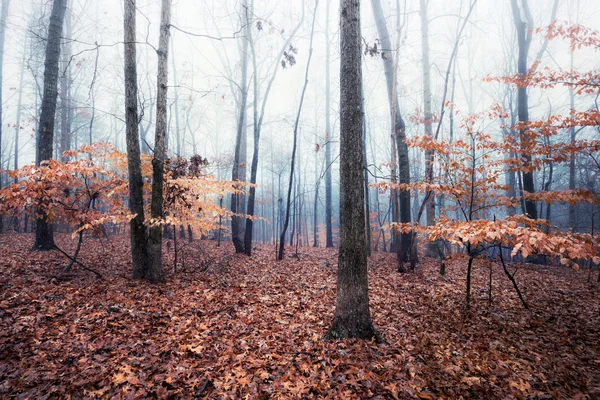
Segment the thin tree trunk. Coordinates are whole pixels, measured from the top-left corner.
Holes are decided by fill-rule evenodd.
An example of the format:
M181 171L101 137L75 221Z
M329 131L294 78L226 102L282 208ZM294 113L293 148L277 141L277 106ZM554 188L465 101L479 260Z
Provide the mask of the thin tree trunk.
M299 105L294 128L292 153L290 174L287 197L286 213L279 243L279 251L277 256L277 260L283 260L284 255L285 237L289 222L290 214L291 195L294 175L297 147L298 129L307 86L309 81L308 78L312 57L314 32L318 4L318 0L315 0L315 6L313 12L313 17L310 40L308 57L306 66L304 83Z
M19 167L19 142L21 126L22 97L23 93L24 83L24 77L26 61L26 49L27 45L25 41L24 49L23 58L20 70L17 106L16 116L15 135L14 158L14 170L17 170ZM16 176L14 179L14 183L18 183L18 179Z
M254 142L253 155L251 165L251 169L250 184L256 184L259 153L260 146L259 145L262 125L267 101L274 81L279 70L279 62L283 56L283 53L288 49L292 39L295 37L303 22L304 18L304 2L302 2L302 14L298 23L282 47L272 74L268 83L262 102L260 116L258 114L258 93L257 60L254 42L251 35L251 30L249 30L249 38L251 49L254 74L253 80L254 94L253 118ZM252 248L253 226L254 221L247 217L244 235L244 241L245 253L250 257ZM256 188L251 186L249 190L248 202L246 214L254 217ZM251 26L251 21L248 16L247 24ZM252 8L254 3L252 1Z
M3 66L5 42L6 24L10 0L2 0L0 22L0 190L3 186L3 159L2 161L3 149L2 140L4 127L2 99L3 79ZM0 233L2 233L4 229L3 217L0 213Z
M576 161L577 153L572 151L569 161L569 190L576 190ZM569 204L569 227L572 233L577 231L576 204ZM569 91L570 108L574 111L575 105L575 99L573 86L569 85L568 89ZM570 141L573 146L576 139L576 131L574 126L569 129ZM570 62L571 70L573 70L574 62L574 53L571 49L570 58ZM571 112L571 118L573 118L572 111Z
M242 46L240 50L241 62L240 99L234 155L234 162L232 168L232 181L245 181L245 173L243 177L241 164L245 164L245 148L247 145L244 134L245 130L247 109L248 85L247 82L248 60L249 56L248 51L249 40L248 33L250 30L248 22L249 12L246 0L241 3L242 12L245 17L242 21L242 25L245 25L244 31L245 35L242 39ZM243 218L235 215L231 218L231 234L236 253L241 253L245 251L242 229ZM247 211L242 209L239 192L231 194L231 211L235 214L244 213Z
M377 335L372 324L369 306L367 262L364 216L364 164L362 146L363 107L361 93L362 82L361 71L362 37L361 39L359 0L342 0L340 8L340 125L340 241L338 263L336 309L332 324L326 336L330 338L353 338L370 339Z
M326 52L325 68L326 72L325 85L325 107L326 125L325 148L325 211L326 233L326 248L333 248L332 217L332 185L331 162L331 143L332 139L331 122L331 89L330 66L331 62L330 25L330 0L326 0L326 21L325 30Z
M64 17L66 9L66 0L54 0L49 24L45 63L43 97L38 131L39 139L37 150L36 163L39 166L43 161L52 159L53 152L54 130L57 99L58 92L57 87L58 82L60 51L60 45L63 28ZM52 225L47 221L45 212L41 211L36 223L36 235L34 249L45 251L55 248Z
M62 75L60 80L61 88L60 94L61 104L61 125L60 148L59 154L62 161L64 162L68 161L68 157L64 157L63 153L71 148L71 62L72 49L71 42L72 31L71 16L71 12L68 8L65 15L65 37L63 47Z
M151 216L153 220L162 220L164 214L163 207L163 196L164 164L165 154L167 150L165 141L167 128L168 57L171 13L171 0L162 0L160 34L158 52L157 95L156 106L156 124L153 165ZM162 229L161 225L150 226L148 246L150 265L146 278L152 282L159 282L164 280L162 266Z
M426 0L420 0L420 9L421 29L422 39L421 43L422 47L423 76L424 112L424 123L425 135L429 137L433 137L433 133L432 126L433 122L432 111L432 104L431 81L430 75L431 73L429 47L429 24ZM425 151L425 180L429 183L433 183L433 175L434 151L429 149ZM426 226L433 226L435 218L435 196L432 192L427 200L426 209ZM437 248L438 244L434 242L429 242L427 249L428 256L436 257L439 254Z
M401 114L397 94L397 67L399 56L399 43L396 43L396 48L392 51L392 44L380 0L370 0L382 48L382 58L386 80L389 108L390 108L392 148L392 183L410 184L410 171L408 147L404 141L406 126ZM393 211L392 216L393 222L411 223L410 203L410 190L391 190ZM398 269L403 272L402 263L408 261L410 253L410 233L395 233L393 237L398 259ZM399 42L400 32L400 26L397 27L398 33L397 42ZM398 16L401 10L397 9ZM396 23L399 25L399 16Z

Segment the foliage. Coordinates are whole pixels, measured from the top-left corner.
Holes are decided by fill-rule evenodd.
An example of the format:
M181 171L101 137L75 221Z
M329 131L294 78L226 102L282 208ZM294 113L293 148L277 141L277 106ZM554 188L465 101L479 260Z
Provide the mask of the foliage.
M386 343L381 345L366 341L323 342L335 302L336 250L300 248L300 261L290 257L276 264L271 251L258 245L252 258L234 255L230 242L220 249L212 242L195 240L186 268L175 275L167 270L167 282L159 285L132 283L127 265L129 249L127 236L112 236L102 244L91 242L81 261L101 271L107 280L99 283L85 274L65 283L49 277L62 262L57 254L29 253L30 235L13 234L0 235L0 280L5 288L0 293L0 360L2 375L0 397L47 398L371 398L398 399L473 398L497 399L516 398L596 398L600 395L597 363L600 353L597 331L597 289L585 284L587 271L525 266L518 270L524 293L536 309L524 313L508 281L495 270L492 303L487 299L488 269L485 263L475 263L473 280L474 300L473 317L465 320L460 310L463 294L465 263L449 263L446 278L439 277L435 263L425 259L415 274L394 274L394 254L374 253L369 262L370 299L375 327L380 328ZM60 246L71 251L75 243L66 235L55 235ZM203 267L207 257L219 261ZM170 264L172 253L167 253L166 265Z

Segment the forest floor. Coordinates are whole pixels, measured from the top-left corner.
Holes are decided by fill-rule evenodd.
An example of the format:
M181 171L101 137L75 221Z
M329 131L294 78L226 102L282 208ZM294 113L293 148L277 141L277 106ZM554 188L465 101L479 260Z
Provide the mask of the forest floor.
M525 311L499 265L494 265L492 301L488 299L489 267L477 263L474 270L472 311L465 315L464 302L466 262L457 261L449 265L446 278L439 276L437 261L425 259L412 274L397 274L391 254L376 253L369 259L370 303L374 324L385 341L381 343L350 340L334 342L322 341L334 313L337 254L334 249L299 248L299 257L291 255L282 262L274 261L273 246L260 246L251 258L234 254L229 242L219 249L212 241L195 241L185 247L185 265L173 271L172 245L164 247L168 282L155 285L131 279L128 237L87 238L79 260L103 274L103 280L77 266L67 281L59 277L66 259L57 252L30 252L34 237L29 234L0 234L0 398L289 398L458 399L585 399L600 398L600 287L587 283L587 271L575 271L561 267L522 265L516 277L531 308ZM69 235L58 235L57 244L72 250L75 244Z

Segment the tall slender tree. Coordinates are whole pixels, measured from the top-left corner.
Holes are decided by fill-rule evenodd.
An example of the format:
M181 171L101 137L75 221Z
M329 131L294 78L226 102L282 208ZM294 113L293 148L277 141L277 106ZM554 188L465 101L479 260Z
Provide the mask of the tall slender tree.
M1 8L0 25L0 171L2 171L3 167L3 162L2 157L3 151L2 142L3 118L2 95L2 91L3 87L2 83L3 79L3 72L4 48L6 28L6 23L8 15L8 11L10 0L2 0ZM0 214L0 233L3 232L3 218ZM3 179L2 172L0 172L0 187L1 189L3 184Z
M157 94L156 107L156 120L154 154L152 163L153 171L151 209L151 217L154 222L163 219L163 181L165 154L167 150L166 145L167 120L168 58L171 12L171 0L162 0L160 31L158 53ZM152 282L159 282L164 280L162 268L162 225L155 224L150 226L148 243L149 265L145 278Z
M129 209L135 216L130 222L130 239L134 279L144 278L149 264L147 245L147 231L144 221L143 186L141 163L137 100L138 96L136 57L136 0L125 0L124 11L124 73L125 95L126 138L129 181Z
M65 150L70 150L71 146L71 69L71 60L72 52L71 39L72 33L71 12L68 7L65 16L65 34L63 44L61 74L60 80L61 122L61 130L59 152L59 156L63 161L67 161L63 154Z
M513 21L516 29L518 45L518 51L517 72L522 76L527 76L527 61L529 49L532 39L533 23L527 0L520 0L526 20L522 20L521 11L517 2L519 0L511 0L511 7L513 15ZM518 118L519 122L525 122L529 120L529 108L527 86L517 88L517 102ZM531 193L535 193L534 172L526 168L522 173L523 190ZM530 218L537 219L538 215L535 201L526 198L525 203L526 212ZM532 156L526 151L520 155L524 162L525 167L531 165ZM519 137L522 147L527 140L525 129L519 129Z
M392 128L392 146L396 145L393 150L397 155L397 179L400 184L410 184L410 168L408 147L405 142L406 134L406 126L400 110L397 93L397 67L399 55L399 43L396 43L396 47L393 51L390 35L387 26L380 0L371 0L373 12L382 49L382 59L384 68ZM398 194L399 201L393 201L398 210L394 213L396 218L394 222L411 223L411 199L409 190L403 190ZM400 263L408 261L411 243L411 233L402 233L400 237L400 243L396 243ZM399 34L400 26L396 26ZM398 8L397 13L401 13ZM399 17L397 23L399 25Z
M246 177L245 158L247 142L246 141L245 128L247 124L246 116L247 112L248 84L247 80L249 54L248 50L250 39L249 35L251 28L249 23L250 11L246 0L243 0L241 4L241 15L245 16L240 20L245 34L241 39L243 44L240 49L241 65L241 79L239 85L240 93L239 112L234 153L234 160L232 168L232 181L245 181ZM232 239L236 252L240 253L244 252L244 233L243 218L234 215L231 220ZM234 214L239 213L245 213L244 204L246 202L240 201L243 197L238 193L231 194L231 210Z
M54 0L49 24L45 60L43 93L40 118L38 132L39 137L36 156L36 164L39 165L43 161L52 159L53 153L54 130L58 91L57 87L59 70L60 46L67 0ZM45 251L55 248L52 225L48 223L43 212L41 212L36 222L36 233L34 249Z
M308 57L306 66L304 83L294 127L293 142L291 164L287 195L286 212L279 244L279 251L277 256L277 260L282 260L284 255L285 237L289 222L294 177L296 153L297 153L297 143L299 123L302 112L302 108L304 101L305 95L309 80L308 78L312 59L314 31L318 4L318 0L315 0L315 4L313 12L313 19L312 23Z
M363 171L364 165L362 145L363 106L361 93L362 83L361 47L362 41L360 25L360 0L342 0L340 8L340 139L340 238L338 264L336 309L331 327L326 336L330 338L358 338L367 339L377 336L371 321L368 292L367 257L365 234L364 188Z
M280 67L279 66L285 51L288 50L292 40L296 35L302 25L304 18L304 2L302 2L302 13L300 18L290 35L283 44L273 67L260 107L260 116L258 110L259 103L257 99L260 99L258 86L257 61L255 45L250 29L249 36L253 69L253 94L254 98L253 105L253 136L254 140L250 176L250 183L253 185L257 183L258 162L259 156L261 131L265 113L266 106L272 86L275 80ZM253 226L254 222L252 218L247 218L244 236L244 240L245 254L250 255L252 250ZM254 217L256 190L255 186L250 186L246 214ZM255 3L251 2L251 10Z
M326 52L326 58L325 67L326 71L325 94L325 108L326 126L325 149L325 209L326 231L326 247L330 248L333 247L332 218L332 184L331 161L331 144L332 140L331 121L331 84L330 75L331 53L330 34L329 36L330 29L329 25L330 15L330 0L326 0L326 21L325 30Z

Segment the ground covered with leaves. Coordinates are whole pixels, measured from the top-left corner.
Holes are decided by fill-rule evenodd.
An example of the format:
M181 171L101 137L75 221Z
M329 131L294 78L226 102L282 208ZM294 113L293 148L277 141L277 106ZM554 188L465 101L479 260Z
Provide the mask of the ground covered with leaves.
M348 340L336 342L322 341L335 309L336 250L302 248L282 262L275 262L272 246L260 246L252 258L234 255L229 243L218 249L212 241L196 241L186 246L182 264L173 272L172 246L165 246L168 282L156 285L132 280L127 237L121 236L86 240L80 258L83 264L103 274L103 280L75 265L72 276L59 274L66 260L59 252L31 252L33 237L27 234L0 235L0 397L5 398L281 398L316 398L527 399L600 398L600 347L598 286L587 283L587 272L548 266L522 265L516 277L531 308L525 311L499 266L494 266L492 300L488 299L489 268L475 265L472 311L464 313L465 262L457 261L448 266L447 277L440 277L436 260L425 260L410 274L397 274L391 255L376 252L370 259L370 295L373 320L384 341L380 343ZM68 235L58 237L59 246L73 250L75 242Z

